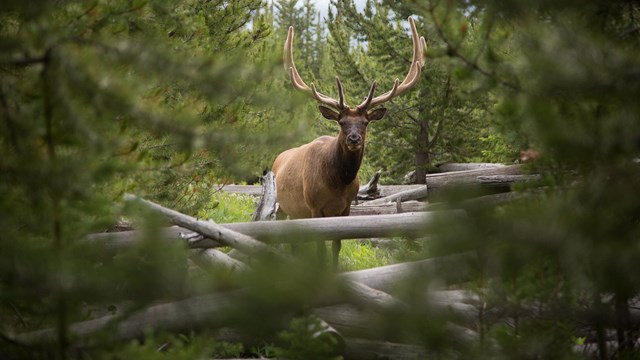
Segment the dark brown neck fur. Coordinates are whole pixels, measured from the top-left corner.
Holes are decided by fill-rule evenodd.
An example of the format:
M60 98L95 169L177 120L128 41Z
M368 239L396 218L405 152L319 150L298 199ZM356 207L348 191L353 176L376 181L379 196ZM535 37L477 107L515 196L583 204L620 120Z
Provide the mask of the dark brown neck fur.
M330 177L340 185L348 185L355 179L359 170L363 158L364 146L358 151L349 151L341 138L341 134L340 136L335 137L332 145L331 154L329 162L329 172L332 173Z

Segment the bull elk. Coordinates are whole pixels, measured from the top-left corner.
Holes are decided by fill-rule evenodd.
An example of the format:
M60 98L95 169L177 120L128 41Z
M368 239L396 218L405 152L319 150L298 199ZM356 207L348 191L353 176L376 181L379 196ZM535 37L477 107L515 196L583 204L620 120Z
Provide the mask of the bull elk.
M383 118L386 112L384 107L375 108L412 88L417 83L425 61L426 43L424 37L419 38L413 18L409 18L413 43L413 57L408 73L402 82L396 79L391 89L381 95L374 97L377 83L373 81L367 96L362 103L355 107L350 107L345 103L343 87L338 76L336 79L339 98L338 100L318 92L314 84L309 87L300 76L294 63L292 48L294 29L290 26L284 48L284 65L289 74L293 87L311 97L320 103L319 110L324 118L335 121L340 125L340 133L336 136L322 136L309 143L285 151L278 155L272 167L275 177L280 216L287 215L291 218L307 218L341 216L349 216L351 203L356 198L359 187L359 180L357 176L363 157L366 132L369 123ZM337 268L341 243L339 239L332 242L333 268ZM320 257L324 258L326 252L324 242L320 241L317 246Z

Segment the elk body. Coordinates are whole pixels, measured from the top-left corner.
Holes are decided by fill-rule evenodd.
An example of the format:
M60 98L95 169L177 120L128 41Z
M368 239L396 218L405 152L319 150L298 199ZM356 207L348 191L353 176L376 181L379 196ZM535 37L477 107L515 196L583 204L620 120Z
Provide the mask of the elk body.
M358 192L359 182L357 175L363 159L367 127L370 122L381 119L386 114L386 108L374 108L388 101L408 90L417 83L425 60L426 43L424 38L418 38L417 32L413 19L409 18L413 41L413 59L408 73L402 83L396 78L392 89L381 95L374 97L376 81L372 83L368 95L360 105L352 108L345 104L343 86L336 76L339 99L335 99L318 92L312 82L310 88L301 78L293 62L292 46L294 29L290 26L284 48L284 65L289 74L294 88L307 94L320 103L319 110L324 118L335 121L339 124L340 130L337 136L323 136L301 146L284 151L275 159L272 169L275 175L279 211L292 218L300 218L348 216L350 212L350 207ZM341 244L339 239L332 242L333 267L337 268ZM324 242L318 242L319 255L323 258L325 251Z

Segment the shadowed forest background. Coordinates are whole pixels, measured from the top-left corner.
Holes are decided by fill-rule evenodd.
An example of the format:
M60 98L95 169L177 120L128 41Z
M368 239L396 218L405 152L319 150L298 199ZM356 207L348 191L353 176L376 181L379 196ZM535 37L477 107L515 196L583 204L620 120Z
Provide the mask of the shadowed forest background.
M475 260L397 285L404 306L378 312L367 331L424 350L402 358L481 358L638 358L640 353L638 300L640 279L640 4L632 0L591 1L459 0L369 1L361 12L349 1L334 1L324 19L310 0L164 1L7 1L0 3L0 359L38 358L119 359L267 358L308 359L342 358L331 341L317 335L322 325L310 309L329 288L341 288L342 279L310 261L295 265L264 258L253 265L254 270L240 275L217 269L195 273L186 265L191 252L183 243L154 241L167 221L137 203L122 200L129 192L192 216L221 223L248 221L255 206L252 198L220 192L220 184L255 182L281 151L339 131L336 124L321 117L316 103L295 92L282 65L282 48L289 25L295 28L294 58L303 78L336 97L335 75L344 83L347 103L359 103L374 79L385 90L404 75L412 57L407 18L412 15L428 44L427 62L416 88L387 104L388 116L370 126L360 180L364 183L380 168L384 184L400 184L411 170L419 183L441 162L515 162L522 150L534 149L541 157L526 166L541 175L536 184L519 188L524 195L515 202L473 208L464 221L442 222L426 242L398 239L395 249L379 250L366 245L345 245L341 271L456 254L474 254ZM117 324L146 306L240 289L244 292L220 321L179 333L151 328L138 338L118 341ZM485 310L471 326L478 338L461 340L450 324L457 321L424 304L427 291L459 287L475 294ZM87 235L114 229L124 219L145 234L137 245L114 255L101 244L85 240ZM80 338L72 324L119 313L108 327ZM462 268L473 275L455 286L445 280ZM219 330L230 326L244 335L230 342ZM585 343L595 344L591 353L579 350ZM48 338L36 331L50 329ZM453 193L449 204L462 195Z

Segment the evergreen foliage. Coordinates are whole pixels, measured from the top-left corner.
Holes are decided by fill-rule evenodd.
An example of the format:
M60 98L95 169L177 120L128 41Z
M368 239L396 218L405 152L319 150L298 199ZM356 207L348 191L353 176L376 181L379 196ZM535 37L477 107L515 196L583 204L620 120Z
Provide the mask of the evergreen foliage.
M429 55L420 81L414 90L386 105L390 110L385 121L373 125L368 150L378 156L366 158L367 164L372 167L385 169L385 175L397 182L410 170L416 170L415 178L423 183L424 174L434 170L435 165L444 162L487 161L486 153L491 151L490 143L484 140L493 134L489 111L490 94L471 77L465 64L451 64L439 51L441 39L435 36L436 31L427 19L421 21L419 33L429 38ZM353 85L346 90L356 89L361 94L365 94L371 81L378 80L380 92L390 89L394 79L404 77L410 64L411 46L406 18L411 14L401 2L367 2L364 12L360 13L352 1L336 2L336 15L330 13L329 23L332 39L332 58L343 81ZM498 162L512 161L515 157L514 151L507 147L504 152L488 154ZM464 24L478 20L464 16L463 9L453 9L449 15L457 23ZM475 47L479 40L479 32L468 31L468 36L461 40L469 47ZM349 45L353 40L359 45L353 53Z
M432 304L427 291L442 286L451 275L470 271L463 266L440 269L441 280L419 274L396 286L403 306L380 310L366 322L366 334L395 342L416 344L433 356L448 358L580 358L576 346L595 342L599 358L636 358L638 325L632 314L640 291L640 247L640 201L635 195L640 186L640 6L631 0L593 1L458 0L367 1L364 11L358 11L353 1L334 1L325 23L310 0L164 1L8 1L0 3L0 288L0 358L189 358L236 357L337 358L334 339L320 337L325 328L309 310L328 295L343 295L345 284L318 268L313 260L295 264L269 261L251 263L255 270L243 275L217 269L194 270L184 245L156 241L166 221L133 204L123 205L122 194L132 192L188 214L218 222L249 220L253 199L219 193L219 184L249 181L270 165L278 152L338 130L334 123L321 120L316 104L294 93L280 62L287 26L296 27L295 60L302 76L325 93L336 94L334 76L341 76L348 103L359 103L374 78L384 91L407 72L411 48L405 19L412 15L430 42L427 64L416 88L388 104L388 117L371 126L362 178L383 167L387 179L399 180L409 169L424 174L443 161L513 161L518 150L534 149L543 155L529 167L542 175L537 190L522 188L523 198L511 204L471 208L465 222L441 223L421 254L409 250L376 252L366 245L346 245L345 270L378 265L397 259L473 252L479 260L469 265L474 275L462 287L475 292L482 304L473 342L460 337L459 320ZM118 342L118 325L141 309L160 303L195 299L214 292L227 312L178 335L160 327L133 341ZM143 233L138 244L115 255L107 247L87 240L87 234L111 230L123 217ZM219 341L218 329L230 324L253 339L267 339L251 348ZM116 314L120 316L99 332L77 337L72 324ZM39 330L52 336L42 346L15 340Z

